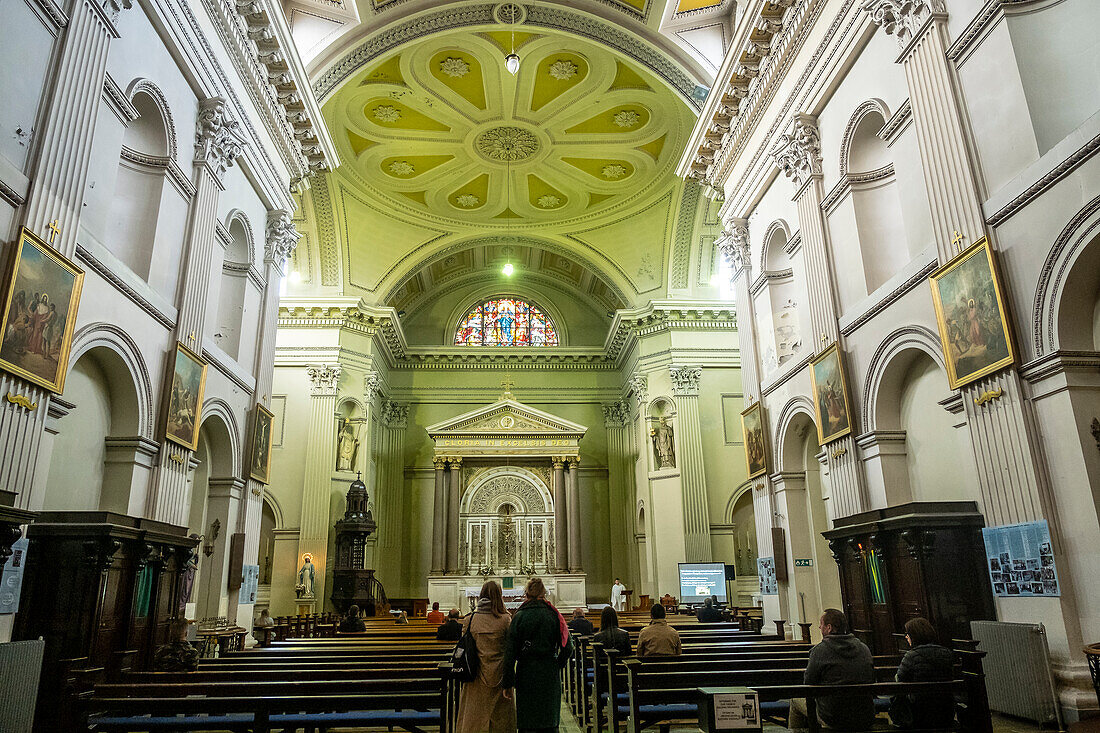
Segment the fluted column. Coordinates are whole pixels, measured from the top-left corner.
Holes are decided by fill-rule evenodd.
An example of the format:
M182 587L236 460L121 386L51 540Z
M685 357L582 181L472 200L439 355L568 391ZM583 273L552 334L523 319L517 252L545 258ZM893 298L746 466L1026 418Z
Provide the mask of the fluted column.
M567 533L568 539L568 561L569 571L576 573L583 571L582 562L579 486L579 469L580 461L579 457L572 457L567 461L568 471L566 478L567 509L568 521Z
M554 563L556 572L564 572L568 571L567 524L566 513L567 503L564 471L565 463L563 458L554 456L552 478L555 515L555 531L554 535L555 543L555 554Z
M302 499L298 556L295 564L300 567L304 553L311 553L316 569L315 591L319 610L324 606L324 581L329 530L332 463L335 452L336 423L335 414L341 368L338 364L309 367L308 372L311 384L310 420L306 452L306 463Z
M634 537L634 465L629 456L627 428L630 423L631 411L628 402L621 400L603 405L608 442L609 490L610 505L609 530L612 574L623 578L628 587L634 588L639 581L637 556Z
M461 465L463 460L459 457L449 458L447 513L447 571L451 573L457 572L460 566L459 549L461 528L459 524L462 475Z
M388 400L381 407L381 417L384 451L380 461L383 468L376 485L374 498L378 519L378 541L384 556L395 557L401 554L401 525L404 470L404 436L407 425L408 405Z
M708 562L712 558L700 420L698 409L698 400L702 369L698 366L671 366L670 374L677 411L676 425L678 436L676 440L677 464L680 468L686 562Z
M735 301L737 305L737 324L741 362L741 379L745 404L749 405L760 400L759 366L757 359L756 324L750 286L752 273L748 224L746 218L732 218L727 221L720 235L715 241L715 246L721 257L729 264Z
M439 457L434 458L435 484L433 511L432 558L431 573L436 574L441 574L445 568L446 511L446 459Z
M780 137L779 144L770 152L777 165L795 184L795 200L802 242L800 249L802 275L807 290L811 329L809 339L817 355L839 340L838 314L828 252L828 243L821 205L823 197L821 143L816 118L806 114L795 114L789 132ZM867 507L862 474L859 467L854 435L850 434L829 444L830 475L832 479L830 510L833 518L851 515Z
M77 0L67 21L56 68L50 76L53 83L43 124L35 131L37 159L33 170L23 223L28 229L41 236L62 254L71 259L74 253L97 115L101 98L110 40L119 36L115 24L121 10L131 8L130 0ZM6 372L0 372L0 395L20 395L36 407L30 409L4 400L0 401L0 487L17 493L16 505L21 508L43 505L44 496L32 496L40 447L50 402L50 392ZM10 252L9 247L0 245L0 254L6 262ZM45 484L44 477L36 483L40 494ZM48 224L54 220L58 231L47 230Z
M204 321L210 294L211 257L216 246L215 235L219 196L224 187L221 180L224 173L242 152L244 141L238 130L240 124L230 118L225 100L217 96L200 101L196 130L193 167L195 191L190 207L185 240L185 262L175 338L201 356ZM175 524L186 524L190 503L187 488L187 460L190 452L183 448L173 446L170 450L162 450L156 490L152 494L147 514L155 519Z

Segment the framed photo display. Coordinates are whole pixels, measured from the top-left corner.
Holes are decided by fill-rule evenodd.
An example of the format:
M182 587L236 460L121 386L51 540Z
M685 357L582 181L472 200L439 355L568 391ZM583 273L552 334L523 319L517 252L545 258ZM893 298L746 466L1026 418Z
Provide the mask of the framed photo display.
M207 364L201 358L182 343L177 341L174 357L165 427L165 438L194 451L198 447L199 419L203 402Z
M950 387L955 389L1014 363L1015 357L1002 289L995 261L987 238L982 238L931 275L930 284L943 351L946 357Z
M852 428L850 400L847 390L841 354L835 342L811 362L811 371L815 410L820 444L822 445L849 434Z
M252 437L252 445L250 463L250 477L264 484L269 484L272 435L272 427L274 414L258 402L254 414Z
M753 478L767 472L767 453L765 447L763 411L762 403L757 402L741 413L741 418L748 473L748 478Z
M84 272L23 226L20 230L8 279L2 320L0 324L0 367L27 380L59 394L63 391L72 339L84 276Z

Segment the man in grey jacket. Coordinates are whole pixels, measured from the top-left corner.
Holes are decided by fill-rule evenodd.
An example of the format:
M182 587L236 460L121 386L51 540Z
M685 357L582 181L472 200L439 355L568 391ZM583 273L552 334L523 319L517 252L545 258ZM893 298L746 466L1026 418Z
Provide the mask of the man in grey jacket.
M811 685L838 685L875 682L872 655L867 646L850 633L844 613L836 609L826 609L821 618L819 626L823 640L811 650L803 683ZM866 730L872 727L875 715L872 695L825 696L817 698L817 714L822 725L833 730L847 731ZM789 726L791 730L808 728L806 700L802 699L791 700Z

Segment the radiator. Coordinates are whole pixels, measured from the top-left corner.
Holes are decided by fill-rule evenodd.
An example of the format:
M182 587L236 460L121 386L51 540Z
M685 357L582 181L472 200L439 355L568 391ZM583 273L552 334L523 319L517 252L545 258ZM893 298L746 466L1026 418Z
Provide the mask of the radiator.
M983 661L988 698L991 710L1035 721L1039 723L1060 722L1060 711L1057 707L1046 632L1042 624L1015 623L990 621L971 621L972 637L979 642L978 650L988 652Z
M31 733L45 642L40 640L4 643L0 643L0 690L4 691L0 698L0 732L5 733Z

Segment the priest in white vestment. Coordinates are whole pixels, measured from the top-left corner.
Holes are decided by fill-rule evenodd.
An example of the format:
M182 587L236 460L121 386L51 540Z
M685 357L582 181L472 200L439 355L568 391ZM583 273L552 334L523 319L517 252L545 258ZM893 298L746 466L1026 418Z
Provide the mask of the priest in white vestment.
M610 603L616 612L621 612L625 610L625 597L623 593L625 591L625 587L621 582L619 578L616 578L611 592L611 598Z

